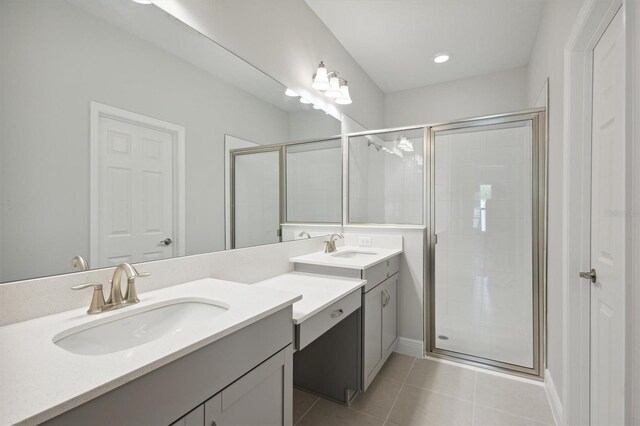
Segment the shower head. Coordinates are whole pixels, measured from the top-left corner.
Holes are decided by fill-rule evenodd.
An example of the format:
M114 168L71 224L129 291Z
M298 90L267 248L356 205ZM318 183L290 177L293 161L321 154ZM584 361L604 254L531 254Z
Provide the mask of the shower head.
M379 145L371 141L368 141L368 146L374 146L376 150L376 151L380 151L383 148L382 145Z

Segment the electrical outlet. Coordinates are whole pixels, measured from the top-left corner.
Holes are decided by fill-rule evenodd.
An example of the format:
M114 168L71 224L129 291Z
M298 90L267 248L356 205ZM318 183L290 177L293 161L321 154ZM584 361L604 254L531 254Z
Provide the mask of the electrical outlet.
M369 236L363 236L359 237L359 246L366 247L370 247L371 245L371 237Z

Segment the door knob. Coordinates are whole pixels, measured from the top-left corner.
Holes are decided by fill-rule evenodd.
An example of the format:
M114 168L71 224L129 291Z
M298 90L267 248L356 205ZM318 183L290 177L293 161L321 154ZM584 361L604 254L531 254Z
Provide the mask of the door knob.
M596 269L592 269L588 272L580 272L579 274L580 278L588 279L591 280L592 283L595 283L597 279Z
M161 241L160 242L161 245L169 246L170 245L174 242L173 241L171 238L167 238Z

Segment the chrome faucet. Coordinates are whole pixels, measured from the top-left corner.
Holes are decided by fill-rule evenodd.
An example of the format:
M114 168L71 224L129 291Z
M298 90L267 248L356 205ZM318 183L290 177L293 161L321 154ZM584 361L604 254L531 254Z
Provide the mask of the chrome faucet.
M147 277L151 275L150 273L140 273L129 263L123 262L115 268L112 280L110 280L111 286L110 296L105 303L102 283L87 283L70 287L74 290L78 290L88 288L94 288L91 304L87 312L89 314L95 314L137 303L139 302L135 285L135 278ZM127 289L123 299L121 287L121 281L123 272L127 277Z
M309 233L305 231L301 231L298 235L300 237L305 237L305 235L307 239L311 238L310 234Z
M336 237L340 239L344 238L342 234L338 233L333 233L335 234L332 234L329 240L325 241L325 248L324 252L327 253L333 253L333 252L337 251L335 243L334 237Z

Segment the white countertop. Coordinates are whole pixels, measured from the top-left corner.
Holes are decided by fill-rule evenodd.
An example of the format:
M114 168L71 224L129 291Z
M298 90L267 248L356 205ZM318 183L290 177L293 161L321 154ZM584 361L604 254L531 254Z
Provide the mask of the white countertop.
M87 307L14 324L0 328L0 425L20 423L33 424L43 422L126 383L272 314L300 300L302 291L289 292L263 286L247 285L212 279L203 279L142 294L139 304L96 315L86 315ZM87 356L70 353L54 344L52 340L58 333L93 321L108 322L110 318L125 316L127 312L175 299L186 300L191 298L218 301L231 306L228 311L174 334L125 350L108 354Z
M317 252L305 255L289 258L290 262L324 266L345 268L354 269L366 269L403 252L402 248L384 248L368 247L346 246L340 246L336 252L332 253ZM364 256L360 258L349 258L336 256L336 253L346 252L353 251L375 253Z
M326 275L292 272L253 284L253 286L268 288L302 294L302 299L294 303L293 308L293 323L299 324L339 300L356 290L358 290L366 284L366 280Z

